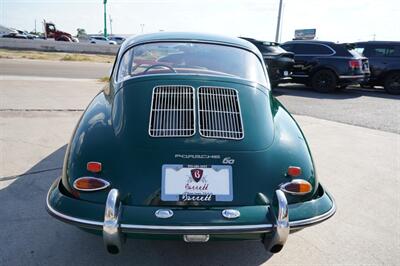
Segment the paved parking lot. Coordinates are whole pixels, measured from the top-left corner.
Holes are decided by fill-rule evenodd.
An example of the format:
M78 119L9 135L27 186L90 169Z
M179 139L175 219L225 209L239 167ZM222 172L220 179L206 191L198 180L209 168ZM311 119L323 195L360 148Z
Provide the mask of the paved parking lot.
M112 256L106 253L100 237L90 235L72 226L59 222L48 215L44 208L46 193L51 183L60 174L64 151L72 130L83 109L103 85L96 80L96 71L87 77L75 68L60 62L58 68L66 70L47 76L45 71L40 71L40 64L23 62L24 74L0 71L0 173L0 265L64 265L68 264L125 265L189 264L194 265L288 265L344 264L349 265L400 265L400 196L398 192L400 165L400 143L398 111L400 99L380 92L365 91L355 88L350 91L328 96L316 94L303 87L284 86L277 89L276 94L289 110L293 111L308 139L315 159L320 180L336 198L338 209L337 214L327 222L291 235L282 252L274 255L265 252L261 244L257 242L216 242L201 244L187 244L183 242L163 241L129 240L120 255ZM104 66L99 70L99 77L103 76L108 67ZM0 60L0 70L5 66L4 60ZM383 120L376 126L374 120Z
M279 99L292 113L302 115L310 116L327 120L333 121L396 133L400 133L400 95L391 95L386 93L383 88L365 89L358 86L350 86L348 89L329 94L322 94L314 91L310 88L297 84L284 84L275 89L274 93Z

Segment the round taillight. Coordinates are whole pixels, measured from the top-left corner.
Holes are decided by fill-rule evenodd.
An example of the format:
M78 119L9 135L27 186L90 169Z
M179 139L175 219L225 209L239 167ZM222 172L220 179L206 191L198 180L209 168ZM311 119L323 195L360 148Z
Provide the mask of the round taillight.
M73 186L76 190L83 191L96 191L104 189L110 186L110 183L100 178L90 177L83 177L76 179L73 184Z
M312 186L308 181L301 179L295 179L290 182L283 184L280 188L283 192L288 193L294 195L303 195L308 193L312 191Z

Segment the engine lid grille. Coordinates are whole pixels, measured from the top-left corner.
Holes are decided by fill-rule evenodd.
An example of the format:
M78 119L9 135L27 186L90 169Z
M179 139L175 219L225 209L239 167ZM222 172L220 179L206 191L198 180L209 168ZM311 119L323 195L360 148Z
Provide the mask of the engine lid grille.
M204 137L211 138L234 139L236 140L243 139L244 135L242 119L237 91L235 89L218 87L200 87L198 90L198 101L199 125L200 135Z
M195 106L194 95L194 88L190 86L174 85L167 85L165 86L158 86L154 87L153 91L149 127L149 135L153 137L187 137L195 135L195 119L194 110Z

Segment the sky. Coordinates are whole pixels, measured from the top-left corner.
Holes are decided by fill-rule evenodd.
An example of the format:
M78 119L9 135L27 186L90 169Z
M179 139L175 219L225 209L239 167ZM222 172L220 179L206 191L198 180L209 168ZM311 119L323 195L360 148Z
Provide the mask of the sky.
M276 28L279 0L129 0L108 0L107 7L107 23L109 32L109 14L112 19L112 33L117 34L135 34L146 33L161 31L189 31L214 33L232 36L242 36L251 37L263 40L274 41ZM291 40L294 36L295 29L316 28L317 32L317 39L338 42L346 42L370 40L391 40L400 41L400 0L283 0L283 11L281 37L280 42ZM77 28L84 28L86 32L95 34L103 30L103 0L50 0L0 0L0 25L31 31L35 28L35 19L38 31L42 31L41 21L45 19L55 23L57 28L75 35Z

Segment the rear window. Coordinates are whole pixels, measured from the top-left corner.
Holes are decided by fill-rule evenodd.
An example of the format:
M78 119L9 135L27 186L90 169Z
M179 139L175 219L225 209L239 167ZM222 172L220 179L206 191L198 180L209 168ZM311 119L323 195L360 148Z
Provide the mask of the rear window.
M120 63L117 78L120 81L133 77L153 74L199 74L235 77L257 82L265 86L267 82L262 64L256 55L249 51L243 49L221 45L201 43L181 42L159 42L139 45L129 49L123 56Z

